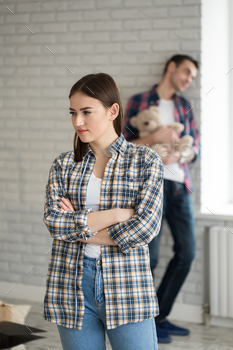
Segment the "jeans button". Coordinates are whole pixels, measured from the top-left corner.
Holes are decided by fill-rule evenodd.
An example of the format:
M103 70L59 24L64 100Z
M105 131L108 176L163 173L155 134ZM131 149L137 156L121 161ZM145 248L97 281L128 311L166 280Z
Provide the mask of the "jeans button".
M98 264L99 266L102 264L101 260L98 260L97 262L97 266Z

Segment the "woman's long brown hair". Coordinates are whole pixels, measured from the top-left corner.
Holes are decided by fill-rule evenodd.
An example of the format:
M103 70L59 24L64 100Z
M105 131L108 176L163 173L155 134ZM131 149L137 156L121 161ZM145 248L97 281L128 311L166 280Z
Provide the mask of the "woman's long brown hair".
M111 76L105 73L98 73L96 74L90 74L85 76L78 81L73 86L70 91L69 98L77 92L81 92L86 95L95 98L101 102L104 107L110 108L114 103L118 103L119 107L119 113L117 117L113 121L113 125L116 132L120 137L123 126L123 110L122 103L120 95L119 90L115 82ZM74 140L74 156L76 162L82 161L84 155L86 150L87 144L82 142L79 137L77 133L75 133Z

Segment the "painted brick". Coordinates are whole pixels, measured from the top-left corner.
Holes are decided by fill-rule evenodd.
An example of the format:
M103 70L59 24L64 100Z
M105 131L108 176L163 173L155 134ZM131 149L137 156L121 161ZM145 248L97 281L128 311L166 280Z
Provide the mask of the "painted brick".
M73 12L62 12L57 14L57 20L60 21L68 22L81 20L82 18L81 12L75 11L71 11Z
M85 22L70 23L69 26L70 31L79 32L93 31L94 29L94 24L95 26L94 22L88 21L83 21ZM103 23L105 22L100 22Z
M182 4L182 0L153 0L154 6L158 6L173 5L180 5Z
M14 14L14 15L12 14L6 15L5 18L6 23L21 23L27 25L29 22L29 15L28 13L26 14Z
M34 66L44 66L44 65L48 66L53 65L54 59L53 55L50 56L46 55L48 56L37 55L39 56L34 56L30 57L29 62L30 65L32 66L36 65Z
M29 41L30 43L35 44L43 44L47 45L53 43L55 43L56 39L55 41L55 36L51 34L38 34L30 36Z
M19 45L21 46L17 47L17 54L28 55L35 54L33 55L38 54L42 53L41 52L41 50L40 46L36 45Z
M170 7L169 10L170 16L175 17L184 17L191 16L196 17L194 16L199 16L199 7L197 6L178 6L174 7Z
M9 24L10 25L4 24L4 26L1 26L1 34L13 34L15 31L15 25L11 24L13 25Z
M149 52L150 50L150 46L151 46L149 42L145 42L141 43L125 43L123 44L123 48L125 52Z
M61 42L65 43L69 43L80 42L82 38L81 33L68 33L61 35L61 37L60 38Z
M89 21L102 20L108 20L110 18L109 15L109 10L104 9L104 10L87 11L84 11L83 13L83 17L84 19Z
M125 0L125 6L128 7L142 7L151 6L152 4L152 0L143 0L145 1L137 0Z
M200 28L201 24L201 20L200 17L190 17L188 18L183 18L182 21L182 27L184 28L188 27L186 28L196 28L194 27Z
M20 44L24 43L24 44L28 42L28 36L26 35L8 35L7 37L7 34L4 38L4 43L9 44L18 44L16 45Z
M72 66L79 65L80 63L80 58L75 55L69 56L71 55L67 55L65 56L55 56L55 64L57 65Z
M96 1L92 0L80 0L76 2L72 2L68 4L68 8L71 10L80 10L91 9L95 7L95 5Z
M111 17L114 19L118 19L116 20L123 19L128 19L135 18L139 18L139 9L124 9L120 10L116 9L118 10L112 10L111 13Z
M43 32L56 33L62 32L66 32L67 28L67 27L66 23L45 23L47 24L42 24L42 28Z
M174 52L175 51L179 51L180 45L179 41L165 41L161 42L154 42L152 46L154 51L158 52L159 51L166 51L166 52L170 51Z
M142 41L147 40L147 41L149 40L153 42L155 40L166 40L168 36L168 32L165 30L158 30L156 33L156 37L155 35L155 31L153 30L147 30L143 31L140 31L139 36L140 34L140 39L144 40Z
M113 64L123 64L132 63L132 64L137 62L137 60L136 56L129 53L130 54L124 54L120 53L122 54L115 54L110 56L110 62Z
M104 42L109 41L109 33L99 32L95 32L91 33L84 33L83 36L84 42Z
M182 41L181 45L182 51L191 51L196 52L200 50L200 41L198 40L190 40L188 41Z
M168 29L171 28L180 28L181 26L181 20L179 18L175 18L161 19L158 18L153 21L153 28L157 29L164 28Z
M114 7L119 8L122 6L122 0L110 0L112 1L104 0L97 0L95 1L97 8L110 8Z
M73 44L69 45L68 49L69 53L74 54L90 53L94 53L94 44L92 43L88 44L82 43L80 44Z
M96 52L99 53L112 53L116 52L116 53L121 51L121 44L119 43L106 43L102 44L102 43L100 44L96 44Z
M193 29L180 29L178 30L173 30L169 32L169 39L174 39L176 40L177 38L186 39L195 39L199 38L199 32L197 30Z
M136 30L145 29L149 29L151 26L150 20L146 19L139 20L137 19L135 20L128 20L124 21L124 28L127 30Z
M112 34L111 37L110 41L115 41L120 42L127 41L131 42L133 41L137 41L139 40L139 36L137 32L138 31L126 31L128 32L123 31L125 32L120 32Z
M36 12L40 11L40 3L36 2L34 3L30 2L32 3L26 2L28 3L18 4L17 4L16 8L16 12L22 12L27 14L28 13L32 12Z
M31 21L32 23L39 22L41 23L46 22L53 22L55 18L55 14L53 13L39 12L41 13L35 14L33 13L31 16Z
M52 1L48 2L43 2L42 5L42 10L47 11L45 12L49 11L56 12L63 11L67 9L67 2L61 1Z
M140 12L140 18L155 18L168 17L168 8L166 7L158 7L156 8L152 8L142 9Z
M99 21L95 22L95 29L98 31L114 31L121 30L122 26L122 21L116 21L113 20L109 21Z
M13 55L14 54L16 50L16 46L15 45L7 46L9 45L4 45L4 50L1 50L1 54L4 56L7 55L5 56L9 55Z

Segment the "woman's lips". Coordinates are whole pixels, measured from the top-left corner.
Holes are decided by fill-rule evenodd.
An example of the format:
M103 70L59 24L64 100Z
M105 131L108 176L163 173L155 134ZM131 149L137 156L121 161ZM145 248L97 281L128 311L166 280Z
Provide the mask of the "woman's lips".
M87 132L89 130L80 131L82 130L78 131L80 130L76 131L79 133L77 134L83 134Z

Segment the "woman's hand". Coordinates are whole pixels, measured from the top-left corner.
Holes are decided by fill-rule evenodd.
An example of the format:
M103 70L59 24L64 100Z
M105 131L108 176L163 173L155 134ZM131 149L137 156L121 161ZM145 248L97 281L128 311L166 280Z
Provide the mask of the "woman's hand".
M67 211L74 211L74 209L69 199L67 199L63 197L61 197L59 201L58 199L59 206L60 206L62 210Z
M117 208L117 209L119 212L119 222L123 222L128 220L134 215L135 211L134 209L128 208L130 209L125 209Z

